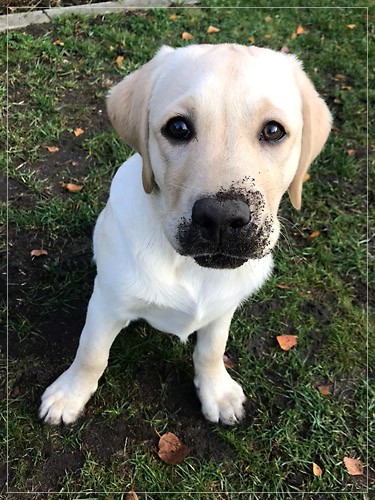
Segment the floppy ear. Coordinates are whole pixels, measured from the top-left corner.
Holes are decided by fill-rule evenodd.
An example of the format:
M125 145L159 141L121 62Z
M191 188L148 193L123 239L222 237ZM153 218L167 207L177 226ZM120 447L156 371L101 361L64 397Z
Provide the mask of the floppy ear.
M303 128L302 135L302 145L301 154L298 167L295 175L289 187L288 192L292 204L298 211L301 207L302 189L304 177L310 165L322 150L325 143L331 130L332 118L331 114L326 104L319 96L310 80L302 69L301 64L296 59L296 77L302 99Z
M113 126L121 138L141 155L142 159L142 180L144 189L147 194L152 192L154 185L154 178L148 150L149 128L148 116L149 114L149 103L154 82L155 82L160 70L161 62L167 54L174 50L164 45L157 53L154 58L139 69L129 75L111 89L107 98L107 109L109 117Z

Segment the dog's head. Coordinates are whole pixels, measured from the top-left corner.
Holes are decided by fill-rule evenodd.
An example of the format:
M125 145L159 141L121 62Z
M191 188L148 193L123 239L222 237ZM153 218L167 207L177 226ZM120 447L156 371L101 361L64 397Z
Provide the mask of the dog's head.
M141 155L143 164L142 176L143 186L155 205L167 238L178 253L190 256L201 266L217 268L236 268L249 259L264 257L274 247L279 234L278 207L283 194L286 190L294 207L300 209L303 178L311 163L323 148L331 129L331 114L295 57L267 49L229 44L219 45L199 45L176 49L163 47L151 61L127 77L112 89L108 98L108 110L110 118L119 135Z

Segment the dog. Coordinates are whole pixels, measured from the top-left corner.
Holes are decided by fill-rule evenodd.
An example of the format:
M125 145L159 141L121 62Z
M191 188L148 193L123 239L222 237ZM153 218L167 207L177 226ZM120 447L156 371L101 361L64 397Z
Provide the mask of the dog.
M277 241L280 229L277 213L281 197L287 190L293 207L300 209L303 182L307 169L322 149L330 132L332 119L329 109L317 92L295 56L267 49L230 44L193 45L175 49L163 46L152 60L114 86L107 99L108 116L119 136L137 152L120 167L113 180L107 205L98 218L94 232L94 255L97 266L97 275L78 349L73 364L43 393L39 416L48 424L73 423L82 412L107 365L110 348L118 333L132 321L142 318L157 329L176 335L184 342L193 331L198 333L193 357L195 376L194 381L205 419L233 426L244 416L245 395L240 385L230 377L224 365L223 358L232 316L239 305L261 287L273 269L271 252Z

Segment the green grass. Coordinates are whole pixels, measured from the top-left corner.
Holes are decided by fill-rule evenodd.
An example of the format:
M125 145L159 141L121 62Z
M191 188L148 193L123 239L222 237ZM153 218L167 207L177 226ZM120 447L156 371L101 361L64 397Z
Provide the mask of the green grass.
M263 1L257 9L237 9L224 0L208 1L205 8L144 10L123 15L113 14L98 18L68 16L56 20L53 25L8 34L9 76L9 130L0 129L0 140L8 145L8 164L4 151L0 155L9 183L8 223L9 227L9 381L8 430L10 491L56 491L58 498L123 498L132 487L148 499L271 498L354 498L366 498L367 485L374 486L374 393L366 375L373 364L374 341L367 331L366 296L367 275L366 132L367 119L366 50L366 8L268 8ZM251 36L257 45L279 49L285 45L299 57L335 116L334 130L325 149L311 169L311 180L305 184L302 212L293 211L286 196L279 211L285 228L275 253L276 269L268 283L238 311L232 324L228 352L237 362L232 375L241 382L249 399L246 423L233 429L206 424L199 415L192 388L192 340L185 346L139 322L114 342L109 367L83 418L71 428L41 427L36 414L42 390L72 361L95 273L90 254L90 240L95 220L107 197L111 176L132 150L121 143L105 118L105 95L112 84L148 60L162 44L170 44L238 42L248 45ZM190 457L174 468L163 464L154 452L158 435L170 430L181 437L191 449ZM343 463L344 456L360 458L365 466L365 478L349 476ZM298 346L289 352L281 352L274 338L284 332L298 335ZM67 193L62 186L70 181L85 186L80 193ZM315 387L328 384L333 386L333 395L323 398ZM31 249L47 248L48 256L30 259ZM312 472L313 461L323 468L322 478L315 478ZM0 86L0 106L6 109L6 87ZM291 36L299 24L307 31L293 40ZM117 53L124 53L124 63L118 68L114 63ZM192 42L181 40L183 30L194 35ZM212 36L205 32L210 24L221 29ZM72 131L80 126L85 133L76 139ZM48 153L47 146L58 146L58 153ZM6 49L6 35L0 38L1 49ZM309 238L313 231L320 231L318 238ZM3 404L2 421L6 422L6 408ZM56 498L47 492L43 498Z

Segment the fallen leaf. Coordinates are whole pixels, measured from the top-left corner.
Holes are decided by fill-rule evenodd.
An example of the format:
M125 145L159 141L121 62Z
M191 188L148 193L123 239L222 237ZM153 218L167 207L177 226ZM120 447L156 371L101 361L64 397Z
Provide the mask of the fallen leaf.
M78 162L74 160L71 160L71 164L74 168L75 167L78 165Z
M320 235L320 231L315 231L311 233L309 237L311 238L315 238L319 236Z
M186 40L190 40L193 39L193 35L191 35L191 34L187 32L183 32L181 36L182 38L182 39Z
M349 474L352 475L362 475L364 474L363 465L361 461L357 459L355 459L348 457L344 457L344 463Z
M174 14L173 14L169 16L169 19L172 20L176 20L180 17L178 15Z
M55 146L48 146L47 149L50 153L54 153L59 151L59 148Z
M328 396L332 395L332 386L330 385L320 385L322 386L317 386L318 391L319 391L322 396Z
M236 363L228 356L224 354L223 357L224 366L229 369L234 368L236 367Z
M303 178L303 182L306 182L310 180L311 176L309 173L305 173Z
M138 500L139 498L137 494L132 490L133 491L131 491L127 493L126 492L125 500Z
M48 255L48 252L46 250L42 249L36 249L31 251L31 256L34 257L39 257L44 255Z
M276 285L277 288L282 289L289 289L291 288L287 285L281 284Z
M174 433L168 432L161 436L158 445L159 446L158 455L162 461L170 465L175 465L181 463L186 458L190 451L188 447L182 443L178 437Z
M270 22L272 19L272 17L268 15L268 16L265 17L264 20L266 23Z
M335 78L341 80L343 80L347 77L343 74L339 74L341 73L337 74L336 73Z
M264 37L264 39L271 39L272 37L273 36L269 34L265 34Z
M304 28L300 25L297 27L296 34L299 35L305 33L305 32Z
M351 156L352 155L355 153L355 149L348 149L346 152L347 154Z
M207 30L208 35L209 34L217 33L221 30L220 29L213 26L209 26Z
M64 42L58 39L54 41L51 43L54 45L60 46L64 46Z
M298 337L294 335L285 334L276 337L277 340L281 349L285 351L289 350L296 345L297 345L297 339Z
M85 131L81 128L77 128L73 131L75 136L77 137L83 134L84 132Z
M290 52L288 47L287 46L283 46L280 51L283 53L289 54L288 53Z
M346 26L350 29L354 29L356 26L356 24L349 24Z
M314 476L319 477L321 477L323 472L323 471L320 466L315 463L313 463L313 472Z
M114 63L118 68L121 67L122 63L124 59L124 56L120 55L118 55Z
M67 183L65 186L66 190L69 192L78 192L82 190L83 188L83 186L81 185L77 185L73 183Z
M341 85L341 89L344 90L352 91L350 90L352 90L352 86L345 85Z
M249 42L253 44L255 43L255 37L251 36L250 38L249 36Z
M293 40L297 38L297 33L295 32L293 32L291 36L291 37Z

